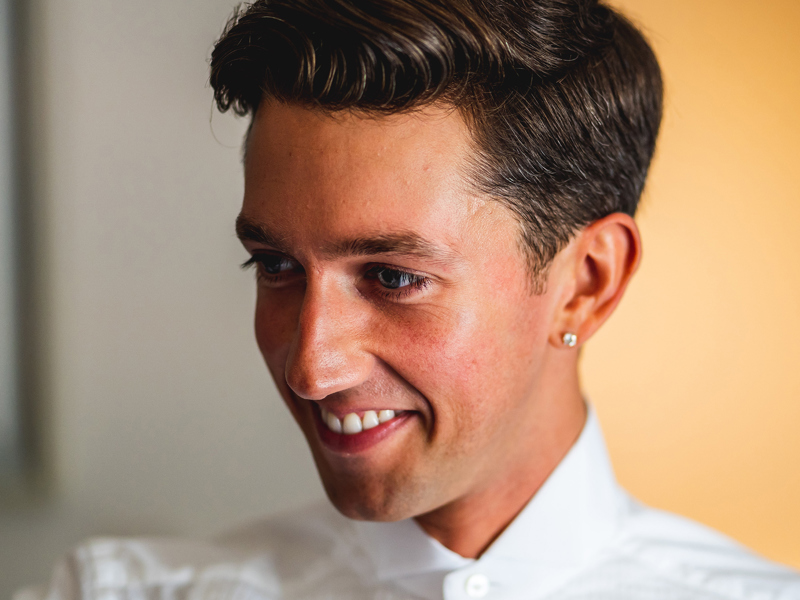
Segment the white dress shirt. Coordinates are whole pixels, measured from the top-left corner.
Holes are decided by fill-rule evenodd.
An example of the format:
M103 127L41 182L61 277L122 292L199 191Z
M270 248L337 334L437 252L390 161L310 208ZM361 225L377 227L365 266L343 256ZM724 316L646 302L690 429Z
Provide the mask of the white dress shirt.
M528 505L479 559L464 559L426 535L413 519L394 523L355 522L343 517L327 504L273 517L211 542L143 539L95 539L75 549L57 566L50 587L18 593L16 600L267 600L368 599L385 600L418 598L425 600L519 599L576 600L800 600L800 574L757 557L720 534L685 519L641 506L616 484L596 417L592 410L579 439Z

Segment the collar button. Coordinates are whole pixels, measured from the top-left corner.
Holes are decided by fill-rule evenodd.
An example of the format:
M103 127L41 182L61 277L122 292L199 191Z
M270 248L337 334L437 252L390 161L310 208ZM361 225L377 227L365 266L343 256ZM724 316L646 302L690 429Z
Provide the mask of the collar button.
M490 586L490 581L484 574L474 574L465 579L465 590L467 595L471 598L482 598L488 594Z

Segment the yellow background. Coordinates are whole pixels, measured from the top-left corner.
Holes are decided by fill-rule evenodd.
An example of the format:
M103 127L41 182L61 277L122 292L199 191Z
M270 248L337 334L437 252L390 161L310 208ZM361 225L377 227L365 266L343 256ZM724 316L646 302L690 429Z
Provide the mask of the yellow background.
M582 367L585 389L598 410L620 481L643 502L692 517L724 532L770 558L800 568L800 234L800 3L793 0L760 2L721 0L618 0L615 4L644 29L659 56L666 82L665 122L639 218L644 241L644 262L615 316L586 347Z

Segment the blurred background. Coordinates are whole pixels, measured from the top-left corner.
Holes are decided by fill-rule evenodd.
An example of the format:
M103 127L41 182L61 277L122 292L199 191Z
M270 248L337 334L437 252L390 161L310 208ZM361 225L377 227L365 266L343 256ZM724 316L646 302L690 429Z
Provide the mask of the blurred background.
M305 444L280 402L260 358L251 331L253 278L236 267L246 257L232 232L243 189L238 148L246 123L214 112L206 68L211 49L235 3L228 0L31 0L1 22L18 44L16 82L2 82L2 99L16 98L16 149L1 157L19 175L16 186L2 185L19 199L14 217L0 217L4 248L17 230L17 274L0 271L6 291L16 281L23 318L2 323L4 340L19 332L23 368L4 372L2 410L13 415L10 391L15 376L22 391L19 416L35 468L5 468L0 485L0 598L21 585L46 581L55 560L71 545L92 535L165 534L203 536L323 495ZM768 557L800 568L800 149L800 4L791 0L619 0L614 2L647 32L661 60L667 84L666 120L639 220L646 248L642 267L615 316L585 349L582 367L586 393L597 408L621 482L642 501L692 517L722 531Z

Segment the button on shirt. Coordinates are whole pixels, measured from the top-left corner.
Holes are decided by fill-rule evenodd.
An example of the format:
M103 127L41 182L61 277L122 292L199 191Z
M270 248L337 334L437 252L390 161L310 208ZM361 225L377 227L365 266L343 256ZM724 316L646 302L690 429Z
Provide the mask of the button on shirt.
M259 600L376 599L469 600L477 598L512 600L800 600L800 574L757 557L725 537L688 520L638 505L616 484L595 414L591 410L581 436L532 500L479 559L465 559L431 538L412 520L390 523L348 521L327 504L276 516L212 542L133 539L97 539L78 547L57 566L50 587L19 592L15 600Z

